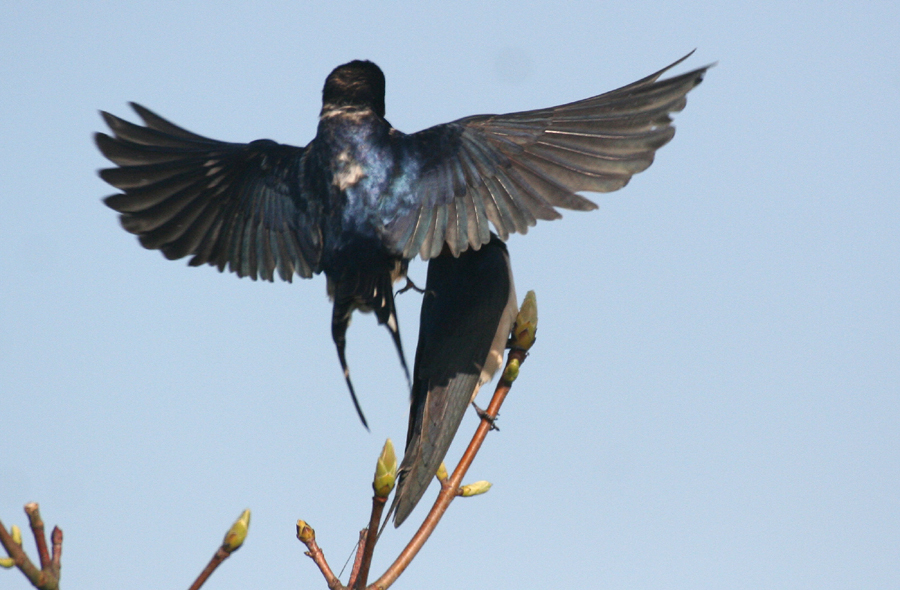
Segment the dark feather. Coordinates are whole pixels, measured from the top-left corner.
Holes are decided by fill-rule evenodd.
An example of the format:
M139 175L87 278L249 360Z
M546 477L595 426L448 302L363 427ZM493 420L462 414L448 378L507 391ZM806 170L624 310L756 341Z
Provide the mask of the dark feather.
M455 258L448 248L429 263L414 370L409 427L404 458L399 468L399 479L394 504L396 526L400 525L421 498L450 446L470 401L483 381L489 379L502 355L516 311L516 300L508 254L502 241L494 237L479 250L469 249Z
M554 219L560 216L555 207L579 210L595 209L597 205L578 195L577 191L610 192L625 186L633 175L646 169L653 162L654 152L675 135L669 115L684 108L686 94L702 80L708 66L659 82L659 77L688 56L639 81L595 97L555 107L501 115L484 115L469 117L409 135L395 133L392 137L408 160L404 173L420 188L412 200L396 194L396 215L388 224L388 235L403 253L419 251L423 259L435 258L441 251L438 242L446 242L454 256L469 247L477 248L489 239L475 221L470 230L460 231L460 211L482 210L504 240L510 232L524 233L539 219ZM422 218L429 208L435 209L428 237L423 241L420 234L401 230L409 225L407 217Z
M107 113L102 114L114 135L96 134L96 143L101 152L119 167L99 171L102 178L123 192L106 198L106 204L121 213L122 227L138 236L144 247L160 250L170 259L193 255L191 265L212 264L223 270L227 267L240 276L273 280L275 269L287 281L294 272L306 278L318 271L321 254L320 203L304 192L301 176L306 150L265 140L244 144L220 142L184 130L143 107L131 104L147 126L136 125Z

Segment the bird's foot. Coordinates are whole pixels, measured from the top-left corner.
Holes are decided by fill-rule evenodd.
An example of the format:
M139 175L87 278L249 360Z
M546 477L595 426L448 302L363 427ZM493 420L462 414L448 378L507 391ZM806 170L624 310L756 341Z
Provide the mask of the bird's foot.
M483 410L473 401L471 404L474 409L481 420L487 421L490 426L490 430L494 430L499 431L499 427L497 427L495 423L499 416L491 416L487 411Z
M417 286L412 280L406 277L407 282L405 286L398 290L395 294L395 296L402 294L410 290L413 290L419 293L424 295L430 292Z

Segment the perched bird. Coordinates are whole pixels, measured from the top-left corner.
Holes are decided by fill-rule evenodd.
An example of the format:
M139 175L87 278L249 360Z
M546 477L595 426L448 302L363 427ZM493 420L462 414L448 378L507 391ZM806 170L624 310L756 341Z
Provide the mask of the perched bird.
M399 523L420 498L451 442L467 405L477 388L497 369L515 309L515 296L506 248L493 232L505 241L510 233L523 233L539 219L559 219L558 208L588 211L597 207L577 191L607 192L619 189L652 162L655 151L674 136L669 114L684 108L687 93L701 81L708 66L664 80L658 79L687 56L658 72L607 94L559 106L513 114L472 116L407 135L393 128L385 118L385 77L377 65L363 60L340 65L326 78L316 137L302 149L262 139L246 144L216 141L187 131L132 102L143 126L101 113L113 135L95 134L98 149L117 166L99 171L101 178L122 192L106 198L105 203L121 214L121 224L147 248L160 250L169 260L189 256L192 267L207 264L255 279L273 280L276 273L285 281L324 272L333 303L332 334L355 408L366 425L351 381L344 351L346 332L353 310L372 311L390 333L407 376L392 292L394 282L405 277L409 260L417 256L430 262L412 385L411 424L395 502Z

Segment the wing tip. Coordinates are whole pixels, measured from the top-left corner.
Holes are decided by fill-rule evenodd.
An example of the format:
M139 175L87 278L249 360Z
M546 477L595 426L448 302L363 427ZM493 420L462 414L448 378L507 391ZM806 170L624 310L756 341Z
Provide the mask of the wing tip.
M408 490L406 486L411 482L401 470L398 482L396 495L390 509L389 516L391 511L393 514L393 519L394 528L399 528L410 515L418 502L411 502L408 496Z
M395 528L399 528L408 517L411 512L411 508L404 504L402 507L398 502L398 505L394 515L393 522Z

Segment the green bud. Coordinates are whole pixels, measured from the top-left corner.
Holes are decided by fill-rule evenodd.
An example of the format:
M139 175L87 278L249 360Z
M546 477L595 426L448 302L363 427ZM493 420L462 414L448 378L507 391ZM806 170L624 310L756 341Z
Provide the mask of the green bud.
M247 508L235 522L226 534L223 543L223 548L230 552L234 551L241 547L247 535L249 527L251 512Z
M9 569L15 566L15 562L13 558L9 557L5 558L0 558L0 567L4 568Z
M460 487L460 495L464 497L468 497L486 493L492 486L490 482L481 480L470 484L464 485Z
M395 485L398 464L392 441L387 439L377 462L375 475L373 483L373 488L376 496L382 498L387 498Z
M22 536L21 529L16 525L11 525L11 536L14 542L20 546L22 545Z
M535 341L538 317L537 313L536 296L534 291L528 291L517 316L512 333L512 348L528 351Z
M436 473L437 479L441 481L446 481L449 477L447 469L445 463L442 461Z
M505 369L503 374L503 378L506 382L511 383L515 381L519 373L520 363L518 359L514 358L510 359Z
M315 540L315 532L313 528L309 526L304 520L298 520L296 524L297 536L298 539L305 544L307 544Z

